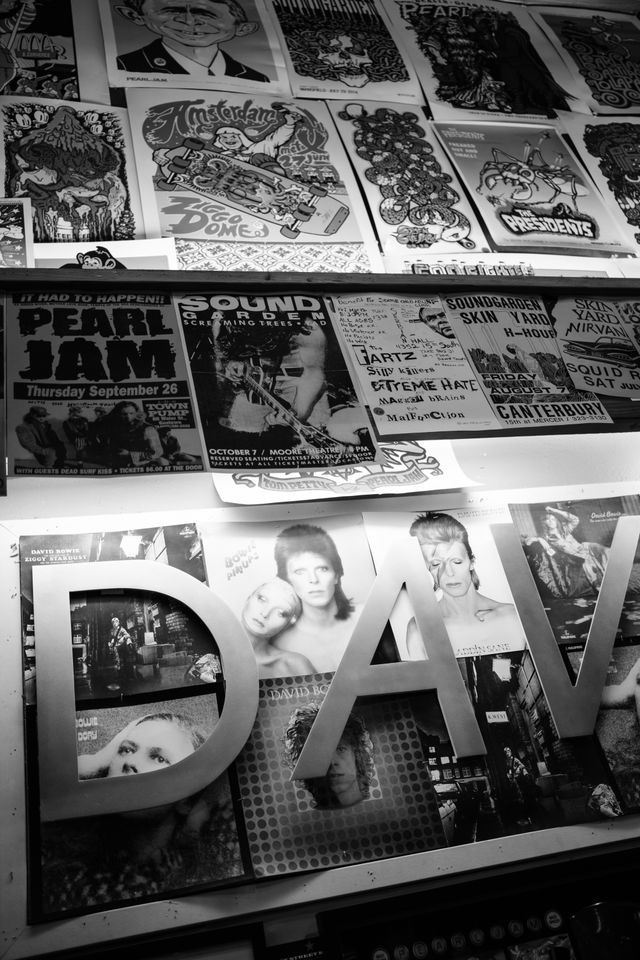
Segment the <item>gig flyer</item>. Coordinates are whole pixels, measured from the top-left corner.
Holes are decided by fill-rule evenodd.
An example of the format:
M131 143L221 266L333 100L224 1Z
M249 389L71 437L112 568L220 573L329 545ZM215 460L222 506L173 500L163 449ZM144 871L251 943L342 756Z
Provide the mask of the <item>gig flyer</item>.
M501 425L486 398L446 316L440 297L407 297L378 294L339 295L332 299L339 325L379 436L416 436L446 432L501 429Z
M17 293L8 299L8 356L10 415L8 425L10 472L15 475L78 476L100 476L201 471L204 465L174 309L167 293L71 293Z
M504 427L574 426L578 424L610 423L611 419L595 395L575 388L561 357L552 323L541 299L532 297L472 293L442 298L446 313L487 397Z
M476 203L492 241L498 249L533 249L538 254L544 247L557 249L564 253L575 251L591 255L607 251L621 253L632 252L632 248L601 196L556 128L551 125L479 123L436 123L436 130L464 184Z
M255 876L268 877L407 854L446 846L434 789L416 724L408 698L358 701L349 716L325 777L292 781L291 772L315 721L332 674L319 674L309 678L280 681L267 679L261 682L258 715L252 735L237 762L239 780L245 785L242 791L243 811ZM270 843L260 843L260 836L267 829Z
M250 296L193 294L175 298L196 397L209 466L213 469L327 467L373 460L374 454L368 419L356 397L353 384L331 322L330 313L321 298L304 295Z
M571 74L541 30L522 6L485 0L394 0L388 5L396 28L408 48L435 119L471 118L508 120L529 117L550 117L557 109L581 109Z
M592 390L599 394L630 399L640 399L640 355L637 344L630 336L615 300L605 300L588 297L561 297L550 311L554 322L557 340L565 365L575 386L582 390Z
M477 217L447 157L420 107L394 109L390 104L366 102L329 103L330 109L367 199L385 257L410 257L424 253L435 254L486 251L489 247Z
M559 645L586 641L609 555L611 543L619 517L640 514L640 501L637 496L546 502L510 505L512 520L520 536L522 547L553 632ZM629 637L637 636L640 616L640 550L635 558L619 625L620 636Z
M328 0L272 0L270 7L278 27L294 95L305 98L356 99L362 97L396 103L422 103L422 96L415 72L407 56L399 47L397 37L392 36L383 5L374 0L344 0L338 5Z

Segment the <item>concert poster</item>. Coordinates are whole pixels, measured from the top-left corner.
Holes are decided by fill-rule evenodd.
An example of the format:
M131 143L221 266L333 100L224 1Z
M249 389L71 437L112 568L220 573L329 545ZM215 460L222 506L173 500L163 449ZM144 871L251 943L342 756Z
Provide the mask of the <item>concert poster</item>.
M291 773L317 715L331 678L330 672L303 678L261 680L258 716L250 739L236 762L251 860L256 877L268 877L346 865L435 849L446 845L428 765L408 697L356 700L325 776L306 780L291 780ZM269 842L261 842L266 830Z
M301 676L336 671L376 578L361 514L299 521L280 521L256 523L205 523L201 526L207 577L210 587L226 601L252 643L261 678ZM379 649L379 661L395 661L397 657L394 644L385 638Z
M534 297L482 294L463 294L442 298L446 314L488 398L504 427L508 428L570 426L578 424L611 423L610 417L595 394L576 389L564 364L555 336L554 328L541 299Z
M385 437L398 436L419 437L429 434L501 429L501 425L486 398L445 314L440 297L408 297L377 294L336 295L332 300L336 317L378 434Z
M367 415L358 402L350 375L332 325L330 314L321 298L304 295L267 296L193 295L175 297L200 417L205 448L211 469L333 467L373 460L374 450Z
M616 219L556 127L549 125L456 122L435 124L435 128L463 183L473 198L492 241L498 250L520 249L540 253L546 248L566 254L573 251L590 255L631 252L632 246L625 238Z
M615 214L621 232L626 238L630 247L637 255L640 244L640 193L636 181L640 143L640 119L636 117L580 117L563 113L561 120L562 126L566 129L591 177ZM624 271L625 261L620 261L620 269ZM640 98L640 66L639 62L639 94Z
M326 106L317 102L304 107L299 102L275 100L265 95L220 94L203 90L197 92L132 90L126 91L145 215L146 236L173 236L181 239L214 241L221 251L240 243L261 246L266 252L285 243L342 244L376 250L377 245L345 152ZM295 269L295 252L291 253L289 269ZM224 256L217 269L228 268Z
M171 237L162 239L114 241L106 245L87 242L37 244L34 251L35 266L46 268L61 268L89 270L151 269L166 270L177 269L175 242Z
M329 103L329 108L354 166L369 206L385 257L404 257L408 259L417 254L469 253L489 250L489 246L475 213L447 157L434 134L420 107L394 109L390 104L367 102Z
M640 514L640 498L634 496L518 504L509 504L513 522L519 535L523 551L555 638L559 645L586 641L605 570L618 517ZM640 608L640 549L635 557L618 628L618 639L634 637L639 634Z
M466 475L457 461L451 442L446 440L412 440L379 442L377 461L337 467L293 470L242 470L213 472L212 477L217 494L224 503L250 505L293 502L324 499L420 493L474 486L475 482Z
M389 5L389 14L413 61L433 115L438 120L469 119L504 120L554 116L556 110L584 110L570 72L549 41L525 9L520 6L488 0L394 0Z
M635 114L640 106L640 24L635 16L622 12L590 10L567 6L559 7L536 6L530 9L532 16L545 32L556 49L571 69L581 97L594 114Z
M522 650L525 645L524 634L490 528L491 524L510 522L507 510L496 505L418 512L410 514L382 512L364 513L364 522L376 569L380 572L392 546L403 544L405 549L420 549L425 562L424 590L433 590L454 654L458 658L504 654ZM423 660L429 657L412 611L408 594L403 589L389 617L401 660Z
M397 37L393 36L382 4L375 0L343 0L339 5L327 0L271 0L269 8L274 17L283 49L294 96L306 98L349 99L367 98L396 103L422 103L423 99L418 79L406 53L399 46Z
M30 199L0 199L0 268L30 267L35 266L32 221L32 211Z
M550 310L560 351L567 370L575 386L582 390L592 390L602 395L638 400L640 396L640 355L637 341L633 336L637 325L628 330L615 299L560 297Z
M127 240L143 235L143 224L127 114L125 109L67 101L4 97L0 108L2 144L0 151L0 173L6 197L31 199L34 242Z
M8 422L10 473L25 476L106 476L186 472L203 470L202 453L178 330L178 321L168 293L59 293L17 293L8 298L8 365L11 401Z
M27 0L27 2L4 4L0 22L0 53L2 57L2 78L0 82L0 89L3 95L27 96L76 101L80 99L75 45L79 38L74 36L73 0L62 0L53 4L45 0Z
M603 257L592 257L552 255L525 253L476 254L472 252L459 255L431 255L426 251L419 255L397 253L393 256L384 256L386 272L419 275L520 277L542 276L555 277L619 277L625 275L624 271L634 262L632 258L618 259Z

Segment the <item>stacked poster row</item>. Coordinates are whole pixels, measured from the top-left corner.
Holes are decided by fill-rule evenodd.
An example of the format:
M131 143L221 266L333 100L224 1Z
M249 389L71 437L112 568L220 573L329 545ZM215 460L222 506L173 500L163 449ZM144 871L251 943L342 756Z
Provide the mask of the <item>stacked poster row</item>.
M376 513L290 522L231 523L203 521L165 525L146 515L127 521L126 528L97 530L86 521L20 538L30 830L30 916L37 921L214 886L390 857L619 816L639 809L636 697L639 667L637 575L640 502L635 495L602 499L473 507L413 515ZM587 681L571 686L581 665ZM599 648L588 642L592 621Z

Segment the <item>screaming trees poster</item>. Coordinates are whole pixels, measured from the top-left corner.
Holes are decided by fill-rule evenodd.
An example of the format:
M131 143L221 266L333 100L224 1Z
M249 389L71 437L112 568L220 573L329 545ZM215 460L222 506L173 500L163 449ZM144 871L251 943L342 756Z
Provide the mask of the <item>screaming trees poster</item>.
M314 244L323 260L322 245L366 246L366 251L378 250L349 163L326 107L317 103L311 109L261 96L224 95L201 91L182 96L176 92L136 90L127 92L145 213L147 234L210 241L219 254L218 269L226 267L227 248L236 243L279 246L282 242ZM293 258L287 269L298 269Z
M269 296L192 295L176 299L210 466L215 469L334 466L372 460L374 453L365 414L358 401L326 307L320 298L301 295Z
M601 197L556 129L551 126L517 124L439 123L436 129L464 184L474 198L492 240L498 249L534 249L538 253L543 246L587 252L605 251L626 252L630 249Z
M343 0L339 5L327 0L274 0L271 7L279 26L294 96L345 99L357 99L361 96L391 102L422 102L419 84L413 68L398 46L397 38L392 38L381 6L374 0Z
M70 475L95 476L196 471L202 470L202 457L173 307L167 294L125 294L103 293L15 294L8 303L10 343L11 418L9 422L11 472L22 475Z
M1 104L1 133L0 170L5 196L30 199L32 205L34 242L43 242L91 240L97 241L134 239L143 232L136 177L131 148L126 110L86 104L77 105L55 100L22 99L6 97Z
M552 116L557 109L580 109L571 76L545 36L525 10L515 5L487 0L392 0L389 7L398 31L408 47L435 119L460 118L464 115L479 119Z
M488 250L488 245L479 223L447 158L432 132L421 108L397 110L388 105L365 102L361 103L330 103L329 106L348 153L354 165L369 205L385 257L393 259L409 258L416 253L444 254L465 251Z

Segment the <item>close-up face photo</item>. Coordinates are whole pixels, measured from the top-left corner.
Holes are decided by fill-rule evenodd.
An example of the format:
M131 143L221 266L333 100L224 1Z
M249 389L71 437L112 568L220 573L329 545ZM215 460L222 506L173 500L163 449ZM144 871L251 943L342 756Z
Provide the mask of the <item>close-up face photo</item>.
M429 569L433 576L435 585L451 596L457 597L464 596L468 591L472 583L471 575L472 565L463 542L457 541L450 541L445 543L435 544L429 565Z
M281 581L275 580L256 589L247 599L241 615L242 624L249 633L264 638L273 637L293 620L295 609L294 597L290 586Z
M115 756L108 769L107 777L117 777L151 772L181 761L195 750L188 731L174 722L166 719L155 718L140 721L118 744Z
M302 603L311 606L322 607L328 605L333 598L338 578L335 571L327 559L316 553L305 552L295 555L287 561L287 579L291 584Z

